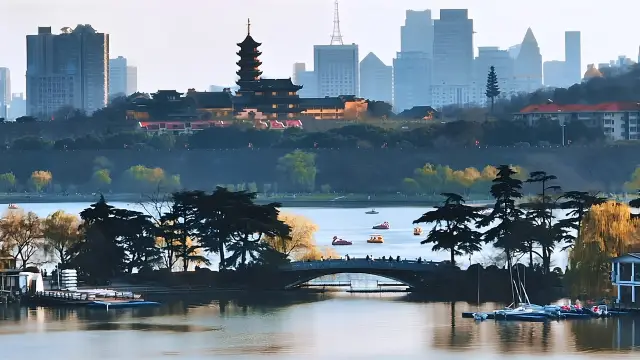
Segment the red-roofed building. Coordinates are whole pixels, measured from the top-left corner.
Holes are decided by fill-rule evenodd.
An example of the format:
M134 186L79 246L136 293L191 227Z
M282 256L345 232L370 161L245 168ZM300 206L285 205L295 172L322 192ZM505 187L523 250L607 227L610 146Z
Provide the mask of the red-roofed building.
M514 115L514 120L519 121L524 121L533 126L540 119L547 119L558 122L563 125L572 121L580 121L591 127L597 127L602 128L604 133L614 140L635 140L640 139L640 103L630 102L612 102L592 105L581 105L577 104L567 105L558 105L553 103L527 106L518 113Z

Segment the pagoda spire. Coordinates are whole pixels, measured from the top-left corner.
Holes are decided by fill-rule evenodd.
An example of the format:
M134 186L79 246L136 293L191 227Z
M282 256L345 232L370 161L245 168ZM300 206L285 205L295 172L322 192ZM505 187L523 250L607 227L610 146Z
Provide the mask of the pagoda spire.
M250 19L247 20L247 35L243 42L237 44L241 49L236 53L241 59L236 63L239 67L239 70L235 73L240 77L236 83L236 84L243 88L243 84L254 81L258 81L262 73L259 68L262 64L259 59L259 57L262 53L258 49L261 44L255 41L250 34L251 26Z

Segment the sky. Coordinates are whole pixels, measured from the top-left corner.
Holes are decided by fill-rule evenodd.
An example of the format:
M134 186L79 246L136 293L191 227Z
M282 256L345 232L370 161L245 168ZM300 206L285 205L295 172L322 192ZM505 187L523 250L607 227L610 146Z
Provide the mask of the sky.
M12 92L21 92L25 90L26 52L26 34L37 34L37 26L52 26L54 33L67 26L74 27L78 24L91 24L96 30L110 34L110 57L124 56L138 68L138 89L149 93L159 89L177 89L184 92L188 87L203 91L210 85L231 85L235 80L237 43L245 38L247 18L251 18L253 38L263 43L261 47L264 77L292 77L293 62L306 62L308 67L313 67L313 45L329 44L333 26L333 0L42 0L0 0L0 67L8 67L12 71ZM505 48L521 42L528 27L532 28L540 46L543 60L564 60L564 30L582 31L582 64L606 62L623 54L636 61L638 53L637 15L640 11L640 1L625 0L618 6L605 4L600 0L366 0L340 0L340 24L345 43L358 43L361 60L371 51L389 65L400 47L400 26L404 24L405 11L431 9L434 18L439 18L439 9L468 8L475 25L474 46L498 46Z

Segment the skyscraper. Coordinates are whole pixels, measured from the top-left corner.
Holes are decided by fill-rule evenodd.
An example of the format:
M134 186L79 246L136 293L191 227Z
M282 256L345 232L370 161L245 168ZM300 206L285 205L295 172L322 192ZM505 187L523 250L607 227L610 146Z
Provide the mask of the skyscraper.
M359 95L359 62L358 45L354 44L348 45L344 45L340 27L338 0L336 0L334 10L333 33L332 33L330 45L314 45L314 70L317 83L317 96L322 97L328 96L333 97L343 95Z
M483 104L487 101L486 94L486 85L487 79L491 66L494 67L498 80L498 84L501 92L500 97L507 97L511 95L515 92L514 83L514 60L510 55L508 50L502 50L497 47L478 47L478 56L474 61L474 82L477 89L473 101L479 104Z
M126 75L127 81L126 92L127 96L132 94L138 91L137 80L137 67L128 65L126 69Z
M581 58L581 33L578 31L565 31L565 61L566 87L581 82L582 75Z
M398 52L393 62L394 103L394 111L399 112L413 108L415 106L431 105L432 100L431 89L431 77L432 73L431 62L426 53L420 52Z
M294 84L303 86L303 88L298 91L299 98L310 98L317 97L317 84L316 75L314 71L310 71L306 70L306 63L295 63L293 70L293 78L292 80Z
M383 63L374 53L370 52L360 63L360 96L366 99L386 102L390 104L392 103L392 78L393 72L392 67Z
M543 86L542 62L542 58L537 41L530 27L526 33L519 52L515 62L515 74L517 86L519 92L533 92L539 89Z
M116 57L118 58L110 59L109 62L109 97L112 98L116 96L127 96L127 59L121 56Z
M0 118L9 119L9 108L11 101L11 81L10 72L8 68L0 68Z
M89 25L79 25L73 29L66 27L61 30L61 34L57 35L52 34L51 27L38 27L38 35L28 35L26 39L27 43L27 71L26 75L27 101L27 114L43 118L50 118L54 112L64 106L70 106L90 113L105 106L108 98L109 82L109 34L99 33Z
M567 63L564 61L559 61L555 60L553 61L547 61L543 63L543 72L544 86L549 87L561 88L567 86L567 80L568 76Z
M422 52L427 54L430 59L433 55L434 27L431 12L431 10L415 11L417 10L407 10L406 13L405 24L401 28L401 52Z
M468 9L442 9L440 12L440 19L434 20L434 35L433 58L434 84L441 85L447 85L466 86L471 82L472 78L474 53L473 42L473 20L468 18Z

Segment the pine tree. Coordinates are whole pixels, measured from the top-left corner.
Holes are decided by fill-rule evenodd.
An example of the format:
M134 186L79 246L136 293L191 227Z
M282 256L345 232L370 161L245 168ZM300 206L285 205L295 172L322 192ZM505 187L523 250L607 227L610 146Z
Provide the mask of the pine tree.
M486 95L491 101L491 113L493 114L494 110L494 106L495 98L499 96L501 92L499 88L498 79L495 71L495 67L491 66L488 74L486 88Z

